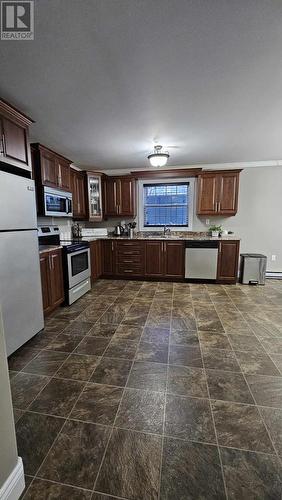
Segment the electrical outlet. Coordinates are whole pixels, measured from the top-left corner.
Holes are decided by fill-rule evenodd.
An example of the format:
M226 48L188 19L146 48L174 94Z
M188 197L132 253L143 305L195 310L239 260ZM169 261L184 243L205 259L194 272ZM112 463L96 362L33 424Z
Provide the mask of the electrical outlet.
M271 258L272 261L276 261L276 255L272 255Z
M210 220L208 219L206 219L205 223L208 227L210 224Z

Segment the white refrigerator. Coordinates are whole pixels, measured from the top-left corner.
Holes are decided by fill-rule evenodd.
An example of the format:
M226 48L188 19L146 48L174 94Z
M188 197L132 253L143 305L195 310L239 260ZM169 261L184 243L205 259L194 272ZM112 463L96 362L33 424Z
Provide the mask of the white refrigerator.
M8 356L20 347L44 327L38 244L34 181L18 175L0 171L0 303L2 311L7 352Z

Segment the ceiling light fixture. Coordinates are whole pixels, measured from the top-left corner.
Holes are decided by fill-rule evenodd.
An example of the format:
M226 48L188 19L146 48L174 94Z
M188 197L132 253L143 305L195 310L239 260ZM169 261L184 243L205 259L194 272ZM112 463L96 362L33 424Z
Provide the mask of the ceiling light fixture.
M160 167L165 166L170 155L167 151L162 152L162 146L160 145L155 145L154 148L154 152L149 155L148 158L150 162L150 164L154 167Z

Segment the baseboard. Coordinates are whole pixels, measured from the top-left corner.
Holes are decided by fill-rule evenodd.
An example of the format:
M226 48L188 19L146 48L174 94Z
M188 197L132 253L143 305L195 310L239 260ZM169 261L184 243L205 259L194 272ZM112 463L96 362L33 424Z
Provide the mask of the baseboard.
M3 485L0 490L0 500L18 500L20 496L24 490L25 486L24 473L23 465L21 457L18 457L17 463L13 470Z
M276 272L266 271L266 278L277 279L282 279L282 272Z

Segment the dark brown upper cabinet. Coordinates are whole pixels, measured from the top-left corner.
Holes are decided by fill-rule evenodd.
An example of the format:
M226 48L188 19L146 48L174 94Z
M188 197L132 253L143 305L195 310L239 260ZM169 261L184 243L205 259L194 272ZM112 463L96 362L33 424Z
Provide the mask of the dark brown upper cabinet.
M104 176L101 172L92 172L88 171L90 172L85 172L86 180L86 195L87 213L87 217L89 221L94 222L98 222L103 220L103 209L102 188L102 184Z
M38 188L43 186L47 186L60 189L64 191L71 191L70 167L71 161L46 147L37 143L31 144L33 168L35 180Z
M16 167L31 171L31 158L29 140L29 127L33 122L32 120L4 101L0 99L0 161Z
M239 182L239 177L241 170L230 170L226 171L210 171L202 172L198 177L198 189L197 212L198 215L204 215L231 216L237 214L238 204Z
M86 201L86 182L85 173L71 168L70 170L71 190L72 194L73 210L73 219L80 219L84 220L87 218Z
M109 176L105 178L104 190L105 208L105 217L121 216L128 217L134 217L136 214L136 183L134 178L130 176L126 176L112 177Z

